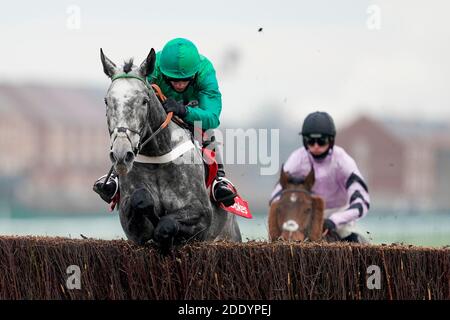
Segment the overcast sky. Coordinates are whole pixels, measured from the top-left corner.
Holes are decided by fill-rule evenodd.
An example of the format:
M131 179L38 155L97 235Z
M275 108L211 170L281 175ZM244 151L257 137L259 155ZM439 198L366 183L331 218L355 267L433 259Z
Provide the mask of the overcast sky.
M307 113L317 110L326 110L335 117L337 124L344 124L363 112L372 114L410 119L450 120L450 1L414 1L394 0L372 1L359 0L349 1L325 0L305 1L193 1L74 1L2 1L0 11L0 62L0 82L61 84L91 86L107 89L109 83L102 71L99 56L99 47L103 48L107 56L117 63L132 56L139 64L152 47L159 51L167 41L175 37L186 37L195 42L202 53L212 60L216 67L224 104L222 118L226 123L236 119L241 123L278 111L286 123L301 122Z

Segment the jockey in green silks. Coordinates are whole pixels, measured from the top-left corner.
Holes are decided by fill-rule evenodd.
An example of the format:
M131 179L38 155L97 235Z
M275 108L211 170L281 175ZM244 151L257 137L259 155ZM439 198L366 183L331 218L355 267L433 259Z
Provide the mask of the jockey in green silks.
M195 121L201 121L202 127L205 130L217 128L220 123L219 119L222 107L221 94L219 90L215 71L211 62L205 57L199 54L195 45L187 39L177 38L168 42L162 50L156 54L156 59L155 68L153 74L147 78L149 82L157 84L169 99L164 105L167 112L172 111L186 122L193 125Z
M219 126L222 103L215 70L211 62L204 56L199 53L196 47L191 41L181 38L177 38L168 42L161 51L157 53L154 71L147 79L149 83L157 84L168 99L162 104L167 113L172 112L181 119L193 130L194 122L200 122L203 130L215 129ZM212 185L212 196L215 201L227 207L233 205L236 194L233 184L226 178L221 156L216 149L216 156L218 167L217 176ZM113 174L103 189L102 187L106 175L97 180L93 189L109 204L118 190L118 180Z

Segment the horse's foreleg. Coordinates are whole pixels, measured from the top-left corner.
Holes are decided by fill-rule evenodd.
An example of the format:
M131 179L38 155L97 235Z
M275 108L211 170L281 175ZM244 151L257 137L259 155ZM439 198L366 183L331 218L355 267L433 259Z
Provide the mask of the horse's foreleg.
M184 208L173 213L170 213L161 218L155 230L154 237L156 242L157 242L163 247L170 247L175 244L192 240L201 240L205 237L206 231L210 223L209 217L210 216L207 210L199 210L198 206L194 207Z
M153 238L154 232L154 226L158 224L158 217L155 211L154 201L149 191L143 188L134 191L128 199L128 205L124 208L124 212L121 216L121 222L124 230L128 238L134 242L140 245L144 244L148 241Z

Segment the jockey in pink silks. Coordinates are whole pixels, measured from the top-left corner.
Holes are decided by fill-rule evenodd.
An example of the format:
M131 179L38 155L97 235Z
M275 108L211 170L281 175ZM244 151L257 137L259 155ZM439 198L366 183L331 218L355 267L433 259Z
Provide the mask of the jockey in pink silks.
M315 175L315 182L311 192L325 199L324 230L336 231L343 241L356 242L367 242L363 237L353 231L355 221L366 215L370 206L370 199L367 185L354 160L344 149L334 144L336 133L334 122L330 115L324 112L314 112L306 117L302 127L303 145L292 153L284 165L284 170L296 177L306 177L313 166ZM282 187L278 184L272 194L271 201L278 200Z

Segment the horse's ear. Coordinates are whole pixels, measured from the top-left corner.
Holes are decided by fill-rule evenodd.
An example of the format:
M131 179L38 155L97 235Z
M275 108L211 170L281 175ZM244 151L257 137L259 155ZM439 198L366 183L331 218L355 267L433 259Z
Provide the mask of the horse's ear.
M288 173L284 171L284 163L281 168L280 177L279 181L282 188L283 189L285 189L288 183L289 175Z
M146 58L141 64L138 71L141 76L146 77L152 74L153 72L156 59L155 49L154 51L153 47L150 51L150 52Z
M305 184L304 182L305 187L308 191L312 191L311 190L314 184L315 180L315 175L314 168L311 168L311 170L308 174L305 179Z
M115 64L108 58L105 56L102 50L100 48L101 60L103 67L104 72L107 76L111 78L115 74L117 69Z

